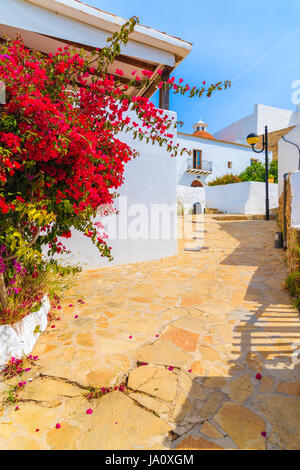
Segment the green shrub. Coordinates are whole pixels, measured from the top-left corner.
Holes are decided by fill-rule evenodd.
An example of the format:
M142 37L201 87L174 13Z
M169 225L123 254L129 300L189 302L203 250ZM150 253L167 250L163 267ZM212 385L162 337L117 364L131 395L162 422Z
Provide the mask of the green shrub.
M296 272L289 274L289 275L286 279L286 286L290 293L295 299L295 304L299 309L300 305L300 272Z
M227 174L225 175L217 178L211 182L210 181L209 186L222 185L234 183L241 182L241 180L239 177L239 176L231 174Z
M242 182L251 181L265 182L265 165L262 161L258 161L247 167L244 171L240 173L239 177ZM274 183L278 183L278 160L272 160L269 164L269 178L274 177Z

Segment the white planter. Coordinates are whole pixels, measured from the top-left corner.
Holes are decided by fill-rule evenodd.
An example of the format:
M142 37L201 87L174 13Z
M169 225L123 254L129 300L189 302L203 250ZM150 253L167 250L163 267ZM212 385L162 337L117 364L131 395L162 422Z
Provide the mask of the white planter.
M37 326L40 331L44 331L47 326L47 316L50 310L50 303L48 297L44 296L40 309L38 311L30 313L21 320L11 325L0 325L0 371L7 363L11 357L20 358L25 354L26 355L30 354L41 332L35 332Z

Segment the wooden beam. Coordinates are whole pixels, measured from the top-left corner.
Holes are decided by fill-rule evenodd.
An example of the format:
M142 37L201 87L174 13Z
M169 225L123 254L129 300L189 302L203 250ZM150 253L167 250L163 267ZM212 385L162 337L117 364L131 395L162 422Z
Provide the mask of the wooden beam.
M159 108L169 110L169 88L167 87L165 88L163 87L159 89ZM169 78L170 74L169 70L167 70L165 69L162 74L162 81L166 83Z

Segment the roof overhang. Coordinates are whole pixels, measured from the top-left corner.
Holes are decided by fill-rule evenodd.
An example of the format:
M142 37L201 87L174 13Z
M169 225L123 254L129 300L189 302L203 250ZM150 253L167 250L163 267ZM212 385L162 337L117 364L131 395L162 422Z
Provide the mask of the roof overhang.
M59 47L69 44L88 50L105 47L107 38L114 32L119 30L120 26L124 24L126 20L117 16L87 5L77 0L6 0L1 6L0 29L0 36L6 35L10 37L21 36L28 47L48 53L53 52ZM190 52L192 45L180 39L141 25L136 25L135 30L131 35L127 45L122 48L121 53L109 70L110 74L114 72L116 68L121 68L124 73L122 79L125 83L131 79L133 70L137 70L138 75L143 68L153 71L152 82L147 89L130 89L129 94L134 95L152 96L156 89L153 82L158 69L164 69L168 72L172 71L184 58Z

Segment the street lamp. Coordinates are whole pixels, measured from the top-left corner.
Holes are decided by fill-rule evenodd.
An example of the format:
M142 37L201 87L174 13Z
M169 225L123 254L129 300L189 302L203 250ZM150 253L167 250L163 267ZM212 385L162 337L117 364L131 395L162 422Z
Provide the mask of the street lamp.
M261 150L257 150L256 151L255 146L259 141L259 137L257 134L253 133L249 134L246 139L248 144L251 145L252 149L255 153L260 153L264 151L265 151L265 187L266 191L265 192L266 196L265 203L265 216L266 220L269 220L269 196L268 175L268 129L266 125L265 128L265 132L263 136L263 145Z

